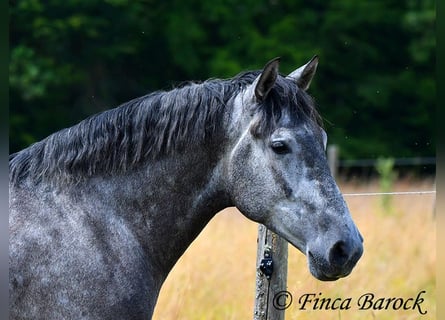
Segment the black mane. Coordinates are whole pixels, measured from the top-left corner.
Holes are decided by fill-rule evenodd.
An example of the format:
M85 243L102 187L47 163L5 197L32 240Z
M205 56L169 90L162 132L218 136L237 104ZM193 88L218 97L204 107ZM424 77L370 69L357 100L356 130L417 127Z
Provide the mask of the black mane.
M15 183L29 176L37 182L56 175L66 180L102 173L122 172L145 160L158 158L186 145L202 143L223 131L222 127L222 113L233 104L233 98L248 85L252 83L260 72L256 71L243 73L231 79L225 80L212 79L199 84L191 83L167 92L159 91L140 97L125 103L116 108L94 115L69 128L57 132L19 152L10 155L9 165L11 182ZM275 85L262 105L256 105L256 112L262 113L255 127L255 135L264 136L274 128L286 109L297 119L304 117L318 123L320 119L309 96L291 81L279 76Z

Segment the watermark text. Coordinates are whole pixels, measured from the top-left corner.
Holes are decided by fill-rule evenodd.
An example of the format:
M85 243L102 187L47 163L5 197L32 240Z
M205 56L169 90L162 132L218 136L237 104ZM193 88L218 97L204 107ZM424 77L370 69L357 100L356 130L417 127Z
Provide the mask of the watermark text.
M423 304L425 300L423 296L426 292L424 289L415 296L409 297L379 297L372 293L365 293L355 299L351 297L327 297L320 292L318 293L305 293L300 296L296 300L299 310L395 310L414 311L419 313L421 315L426 315L428 312ZM284 310L290 307L293 302L293 297L291 293L287 291L280 291L274 295L273 304L276 309L280 310Z

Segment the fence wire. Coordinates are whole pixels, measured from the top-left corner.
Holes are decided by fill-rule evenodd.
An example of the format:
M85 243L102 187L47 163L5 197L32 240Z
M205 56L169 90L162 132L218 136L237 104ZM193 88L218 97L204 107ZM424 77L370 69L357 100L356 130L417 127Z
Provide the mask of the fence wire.
M371 196L390 195L419 195L432 194L436 194L436 190L428 190L426 191L417 191L397 192L375 192L355 193L343 193L343 196Z

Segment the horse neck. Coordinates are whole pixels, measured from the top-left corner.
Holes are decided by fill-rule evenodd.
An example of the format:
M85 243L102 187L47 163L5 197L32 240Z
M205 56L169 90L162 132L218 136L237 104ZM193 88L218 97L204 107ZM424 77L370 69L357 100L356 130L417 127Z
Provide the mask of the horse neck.
M230 205L230 201L225 191L222 179L222 141L214 141L204 146L182 150L155 161L149 161L135 169L122 174L91 178L87 181L81 195L77 194L76 203L83 202L93 214L104 215L116 215L135 236L148 262L160 277L164 278L186 249L210 220L217 212ZM218 150L214 147L209 146L218 146Z

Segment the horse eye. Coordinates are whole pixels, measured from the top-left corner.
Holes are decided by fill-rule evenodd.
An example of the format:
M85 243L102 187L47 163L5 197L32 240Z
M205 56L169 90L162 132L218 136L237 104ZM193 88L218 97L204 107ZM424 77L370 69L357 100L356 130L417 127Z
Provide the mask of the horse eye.
M274 152L278 154L283 154L290 153L291 151L287 144L285 142L281 141L274 141L271 143L271 147Z

